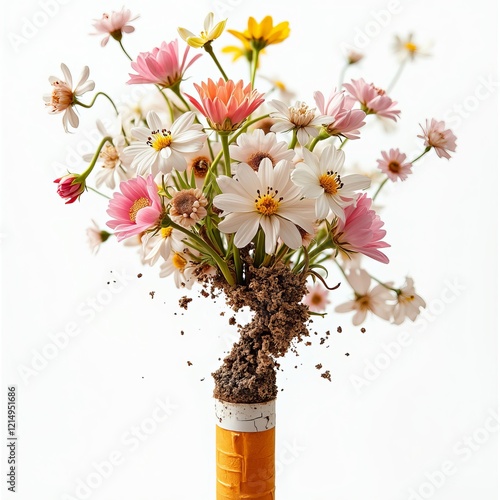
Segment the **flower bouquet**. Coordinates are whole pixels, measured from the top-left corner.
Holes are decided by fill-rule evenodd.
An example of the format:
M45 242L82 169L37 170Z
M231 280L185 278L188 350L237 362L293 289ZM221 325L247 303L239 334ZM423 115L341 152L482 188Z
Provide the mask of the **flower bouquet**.
M418 160L433 150L440 157L449 159L456 146L455 137L442 120L429 119L421 127L422 151L412 159L395 147L380 154L377 173L350 172L345 151L372 129L388 122L397 123L401 110L389 94L397 77L386 91L361 78L345 81L345 72L363 57L355 52L348 53L339 86L314 92L311 102L293 101L284 84L259 75L259 61L290 36L289 22L275 23L269 15L259 22L251 16L243 31L229 30L239 44L222 50L249 63L249 81L231 79L231 68L224 68L213 48L228 22L207 14L200 35L179 27L179 38L131 57L123 44L123 35L134 31L132 13L124 8L93 22L97 34L103 35L102 47L112 38L131 62L128 85L146 85L148 93L161 99L148 107L120 105L101 90L88 100L85 95L96 87L86 66L76 86L67 65L61 65L62 78L50 77L53 92L44 98L51 114L62 113L65 132L79 127L79 110L92 107L98 98L107 98L115 115L109 127L99 120L97 127L103 137L93 154L83 157L89 166L80 173L70 172L56 180L58 193L69 205L79 199L86 203L90 190L109 198L105 231L96 225L87 231L94 250L113 236L120 241L139 245L142 263L159 267L160 277L171 278L177 288L200 287L203 296L225 295L228 306L237 311L247 307L254 313L251 322L239 328L239 339L214 374L217 426L217 499L273 499L275 494L274 434L278 360L309 335L308 325L313 315L325 316L329 292L343 285L352 288L352 300L335 306L338 313L354 312L352 324L361 325L369 312L395 324L415 319L425 304L408 276L401 286L378 279L364 268L362 256L387 264L384 224L373 205L387 183L406 181ZM404 64L418 55L420 50L411 37L396 40ZM196 63L205 51L214 62L213 75L196 75ZM339 284L330 278L333 267L341 274ZM257 79L268 84L264 90L256 88ZM186 77L195 79L191 89L187 89ZM321 375L329 380L329 370Z

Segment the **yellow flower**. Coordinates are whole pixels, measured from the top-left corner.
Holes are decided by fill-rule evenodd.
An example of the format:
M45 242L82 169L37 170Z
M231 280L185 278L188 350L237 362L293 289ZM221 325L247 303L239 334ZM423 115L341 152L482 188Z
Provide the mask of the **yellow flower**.
M227 46L222 48L222 52L228 54L233 54L233 62L242 57L246 58L250 63L252 59L252 48L249 42L246 39L242 41L242 46Z
M227 19L219 22L214 25L214 15L211 11L206 17L204 23L204 31L198 36L186 29L181 27L178 28L178 32L182 39L192 47L196 48L200 48L218 38L223 32L226 25Z
M395 51L403 58L409 57L410 60L414 60L416 56L429 56L428 47L424 48L416 44L413 38L413 34L409 34L406 40L396 35L395 47Z
M259 23L251 16L248 21L248 26L246 30L242 32L234 30L228 30L228 32L240 39L244 44L249 43L252 48L258 51L269 45L280 43L286 39L290 33L289 23L286 21L273 26L273 20L271 16L267 16Z

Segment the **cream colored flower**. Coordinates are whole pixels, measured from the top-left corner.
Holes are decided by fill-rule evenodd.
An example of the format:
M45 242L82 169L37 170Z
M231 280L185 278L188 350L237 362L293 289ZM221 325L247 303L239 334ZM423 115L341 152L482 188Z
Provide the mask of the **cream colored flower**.
M184 28L180 27L178 28L178 32L182 39L189 45L194 48L200 48L221 36L226 26L227 19L219 22L214 25L214 15L211 11L206 17L204 23L204 29L199 36Z

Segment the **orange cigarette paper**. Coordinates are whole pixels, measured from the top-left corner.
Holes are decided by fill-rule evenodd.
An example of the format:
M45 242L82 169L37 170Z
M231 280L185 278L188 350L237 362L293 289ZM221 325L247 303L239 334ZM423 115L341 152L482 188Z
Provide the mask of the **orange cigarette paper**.
M217 500L275 500L275 428L260 432L240 432L227 430L216 426L216 434Z

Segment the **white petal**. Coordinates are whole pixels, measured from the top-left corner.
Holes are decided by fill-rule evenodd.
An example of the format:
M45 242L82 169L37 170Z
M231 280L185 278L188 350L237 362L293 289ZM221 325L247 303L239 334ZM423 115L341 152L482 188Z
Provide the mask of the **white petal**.
M285 219L280 218L280 230L279 235L283 241L289 248L294 249L299 248L302 244L302 238L300 233L295 224Z

